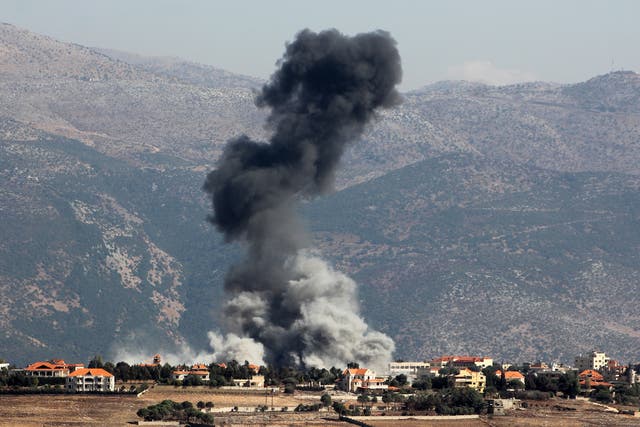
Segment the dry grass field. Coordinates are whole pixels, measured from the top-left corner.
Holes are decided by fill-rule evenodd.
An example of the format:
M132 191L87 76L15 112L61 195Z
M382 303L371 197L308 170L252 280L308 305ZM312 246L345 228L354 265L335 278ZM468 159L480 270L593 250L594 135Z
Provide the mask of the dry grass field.
M271 396L227 392L206 388L176 388L169 386L155 386L139 398L132 396L50 395L0 395L0 426L52 427L71 426L124 426L139 419L135 414L138 409L168 399L180 402L187 400L193 403L212 401L219 412L214 413L216 426L350 426L337 420L332 411L316 413L293 413L292 409L301 403L309 404L319 402L319 394L278 395L273 397L273 406L277 408L288 407L288 412L255 412L255 407L262 405L272 406ZM640 418L607 412L605 408L583 401L550 400L546 402L531 402L532 408L515 412L503 417L482 417L478 420L385 420L383 416L376 420L366 420L373 427L414 427L423 426L446 427L469 427L492 426L496 427L529 426L573 427L582 426L640 426ZM250 412L238 413L229 411L234 406L245 408Z
M333 421L326 419L329 413L293 413L292 410L300 403L309 404L319 402L319 394L290 396L281 394L273 396L260 393L256 394L224 392L206 387L180 388L169 386L155 386L140 397L130 396L58 395L0 395L0 426L50 427L59 426L121 426L140 419L135 415L138 409L169 399L179 402L190 401L195 405L198 401L214 401L215 409L224 411L214 413L217 425L332 425ZM254 412L257 406L262 405L279 408L287 407L288 411L284 413L231 413L229 409L235 406Z
M497 427L528 426L571 427L596 426L640 426L640 418L608 412L606 407L597 405L584 400L569 401L565 400L551 400L542 402L530 402L530 409L516 412L504 417L495 417L489 420L489 425Z
M140 401L134 396L104 396L60 395L0 395L0 426L50 427L57 426L121 426L137 419L136 412L140 405Z
M267 391L263 393L253 391L244 393L236 393L228 391L205 387L192 387L186 388L170 386L163 386L157 385L149 390L141 396L140 401L145 402L145 406L157 403L163 400L168 399L179 402L185 401L191 401L194 405L199 401L205 402L209 401L213 402L216 408L228 407L229 408L236 406L254 408L261 405L274 406L279 408L286 406L291 410L301 403L307 404L320 402L320 392L315 395L297 395L293 396L280 393L273 396Z

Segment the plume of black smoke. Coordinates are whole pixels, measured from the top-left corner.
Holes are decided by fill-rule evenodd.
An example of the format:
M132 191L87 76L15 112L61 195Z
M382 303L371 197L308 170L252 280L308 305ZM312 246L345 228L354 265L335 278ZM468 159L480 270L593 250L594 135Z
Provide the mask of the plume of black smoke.
M212 196L214 213L210 219L225 236L227 241L242 240L248 243L248 257L228 273L225 286L232 295L225 308L228 329L242 336L249 337L265 346L265 361L278 365L295 363L332 366L352 360L379 365L390 359L394 342L384 334L370 330L359 315L354 281L334 271L307 249L307 238L294 209L300 197L310 197L331 190L336 168L347 144L357 138L378 109L395 106L401 98L395 87L401 80L400 58L394 40L385 32L380 31L348 37L334 30L317 33L304 30L289 44L276 72L258 95L257 105L271 109L268 124L274 132L268 143L258 142L242 136L228 143L216 169L208 175L204 188Z

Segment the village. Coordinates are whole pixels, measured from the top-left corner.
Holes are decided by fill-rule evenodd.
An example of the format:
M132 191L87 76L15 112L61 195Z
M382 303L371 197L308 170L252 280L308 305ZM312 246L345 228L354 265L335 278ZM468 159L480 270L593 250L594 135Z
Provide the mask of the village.
M423 361L392 361L382 373L353 362L342 368L278 368L234 361L172 365L164 363L160 354L135 364L105 362L97 355L87 365L56 359L34 362L21 369L6 362L0 365L0 393L13 397L59 398L63 396L91 396L91 403L115 396L127 397L136 422L200 423L204 425L241 423L257 415L299 420L302 414L306 423L332 420L376 425L381 420L410 422L447 419L451 422L516 417L534 417L537 412L551 409L559 414L576 411L572 404L591 405L609 416L640 423L640 364L621 364L598 350L575 356L573 365L538 361L518 364L496 362L493 358L484 356L446 355Z

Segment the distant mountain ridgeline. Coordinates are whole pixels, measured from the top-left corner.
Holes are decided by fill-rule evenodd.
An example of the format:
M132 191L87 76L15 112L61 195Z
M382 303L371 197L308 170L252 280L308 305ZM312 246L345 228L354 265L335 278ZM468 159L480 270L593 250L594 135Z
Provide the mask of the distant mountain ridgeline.
M640 75L618 71L574 85L536 83L498 87L466 82L441 82L407 94L401 107L382 113L377 123L350 149L338 178L339 192L304 206L320 250L361 284L361 307L371 325L391 334L397 340L399 358L424 358L444 353L479 353L522 360L541 357L569 359L577 352L600 348L620 358L633 357L640 349L638 305L638 181L640 153ZM255 108L253 91L261 81L173 58L152 58L64 43L5 24L0 24L0 48L0 287L7 303L0 310L0 348L11 349L2 357L21 362L47 357L82 358L109 351L125 342L160 347L206 344L206 332L218 325L224 271L242 248L225 245L205 219L211 208L200 189L207 171L213 168L225 141L241 132L262 139L271 131L262 125L266 113Z
M397 340L402 357L419 358L426 354L489 354L514 360L527 360L541 357L568 360L576 353L594 347L610 349L623 359L637 357L640 347L637 285L640 278L640 215L640 177L607 173L558 173L475 156L454 154L422 161L366 183L342 191L308 207L307 214L325 254L331 254L337 267L353 275L361 285L363 312Z
M135 341L141 346L149 345L168 348L188 342L205 344L207 331L216 320L215 305L220 300L222 271L213 267L225 265L234 250L220 250L220 240L205 220L207 210L200 188L203 175L190 172L139 169L119 160L107 157L76 141L52 136L47 140L21 141L0 141L0 208L3 212L0 224L0 283L6 303L0 315L3 334L0 338L0 347L7 349L12 360L26 360L46 353L83 361L91 353L107 354L117 345Z

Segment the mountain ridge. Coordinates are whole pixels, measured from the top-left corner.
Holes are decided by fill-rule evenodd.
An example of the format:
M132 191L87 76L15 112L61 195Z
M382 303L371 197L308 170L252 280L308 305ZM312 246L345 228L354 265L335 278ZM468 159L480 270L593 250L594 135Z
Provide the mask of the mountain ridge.
M312 240L337 268L359 281L363 313L371 326L394 336L400 358L424 358L446 353L481 353L521 360L544 357L569 361L574 354L599 347L619 358L629 358L640 350L634 291L638 278L637 198L640 152L639 75L617 72L572 85L537 83L501 87L445 82L405 94L402 105L384 113L347 152L337 179L338 192L304 204L302 209L312 229ZM207 347L206 332L223 324L219 311L224 273L243 247L225 244L206 220L210 207L201 187L227 140L242 133L264 140L270 131L263 125L266 112L255 108L251 78L215 74L207 81L208 67L179 62L139 67L83 47L2 25L0 31L0 206L3 218L0 228L0 288L9 301L0 311L0 347L13 350L7 358L22 362L44 357L84 358L132 344L152 350ZM477 299L478 311L467 310Z

